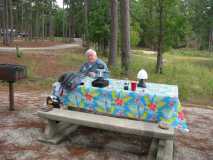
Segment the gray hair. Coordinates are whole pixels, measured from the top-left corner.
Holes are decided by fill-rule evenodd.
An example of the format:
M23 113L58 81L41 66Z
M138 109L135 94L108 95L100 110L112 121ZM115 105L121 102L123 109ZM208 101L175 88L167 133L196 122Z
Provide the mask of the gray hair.
M97 55L96 51L92 49L89 49L85 52L85 55L89 56L87 55L92 54L93 54L97 56Z

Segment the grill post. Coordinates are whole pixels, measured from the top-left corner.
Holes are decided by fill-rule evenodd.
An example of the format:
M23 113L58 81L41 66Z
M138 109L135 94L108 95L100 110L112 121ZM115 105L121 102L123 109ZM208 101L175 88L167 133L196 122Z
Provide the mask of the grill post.
M10 81L9 84L9 100L10 104L9 105L9 109L10 111L14 111L15 110L14 107L14 83Z

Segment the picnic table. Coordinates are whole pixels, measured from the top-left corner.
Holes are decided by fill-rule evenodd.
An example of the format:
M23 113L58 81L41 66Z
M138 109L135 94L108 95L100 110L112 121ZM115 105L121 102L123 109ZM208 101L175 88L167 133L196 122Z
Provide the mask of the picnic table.
M54 144L58 144L60 142L67 136L68 136L80 126L85 126L89 127L135 135L145 137L143 136L152 137L152 142L149 150L148 157L149 160L173 160L173 149L175 133L173 128L177 128L183 131L188 131L187 125L184 116L178 96L178 87L175 85L170 85L151 83L147 83L147 88L138 88L134 91L128 90L124 90L124 83L128 82L124 80L109 79L109 86L102 88L93 87L91 84L94 79L87 77L83 79L83 85L79 85L74 90L58 89L53 89L53 94L60 97L60 100L64 107L68 109L71 108L87 110L90 113L81 112L73 110L54 109L48 112L38 111L38 116L47 120L48 124L43 135L39 139L40 141ZM159 128L158 124L163 122L169 125L168 129Z
M80 85L75 89L71 91L69 90L64 90L63 94L64 95L60 96L61 101L65 107L69 107L69 106L83 109L92 112L109 114L109 115L117 117L124 117L132 119L141 120L150 122L154 122L166 124L174 128L178 128L182 131L188 131L188 129L184 115L178 96L178 87L175 85L171 85L152 83L147 83L147 88L139 88L138 86L136 91L131 91L130 86L128 90L124 90L124 84L126 80L109 79L109 86L102 88L92 87L92 82L94 79L87 77L83 79L84 85Z

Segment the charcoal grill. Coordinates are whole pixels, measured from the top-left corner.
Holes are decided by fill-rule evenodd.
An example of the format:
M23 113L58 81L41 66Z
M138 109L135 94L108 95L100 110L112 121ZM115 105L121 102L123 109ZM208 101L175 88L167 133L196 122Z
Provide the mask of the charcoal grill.
M21 65L9 64L0 64L0 80L5 81L9 83L9 102L10 100L9 110L14 110L14 82L21 80L25 78L26 78L27 74L27 70L25 66Z

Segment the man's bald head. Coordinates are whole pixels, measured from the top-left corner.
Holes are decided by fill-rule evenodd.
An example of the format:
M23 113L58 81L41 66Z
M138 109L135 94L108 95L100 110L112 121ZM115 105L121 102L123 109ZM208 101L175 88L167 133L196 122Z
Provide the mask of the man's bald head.
M92 49L88 49L85 53L86 57L87 56L89 64L90 63L94 63L97 59L97 55L96 51L95 51Z
M85 56L86 54L87 56L91 54L98 56L97 55L96 51L92 50L94 49L89 49L85 52Z

